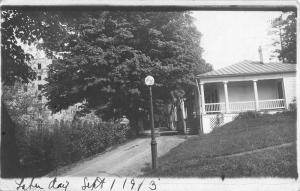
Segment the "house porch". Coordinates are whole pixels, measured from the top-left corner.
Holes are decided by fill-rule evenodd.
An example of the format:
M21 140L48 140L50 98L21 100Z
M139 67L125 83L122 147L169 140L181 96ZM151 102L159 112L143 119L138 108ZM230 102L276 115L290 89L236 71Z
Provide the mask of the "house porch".
M277 79L254 80L240 81L228 81L204 83L200 83L201 101L201 108L203 129L203 133L208 133L214 128L222 125L233 120L240 112L251 111L268 111L283 110L287 108L283 81L282 77Z
M203 92L204 96L202 100L202 105L206 105L202 109L202 114L223 113L236 113L254 110L252 111L268 110L281 109L285 109L286 105L284 96L283 81L282 79L273 79L269 80L264 80L242 81L210 83L202 84L201 89Z

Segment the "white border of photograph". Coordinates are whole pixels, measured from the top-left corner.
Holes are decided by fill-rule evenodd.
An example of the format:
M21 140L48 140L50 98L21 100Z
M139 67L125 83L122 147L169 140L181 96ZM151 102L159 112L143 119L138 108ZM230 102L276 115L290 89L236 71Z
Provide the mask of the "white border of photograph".
M298 20L297 21L297 31L300 31L300 26L299 17L300 13L299 8L300 4L299 1L293 0L271 0L257 1L247 0L243 1L231 0L156 0L91 0L88 1L84 0L47 0L43 1L39 0L2 0L1 6L5 5L18 6L103 6L115 6L119 7L126 6L167 6L183 7L193 9L199 8L204 9L208 8L212 9L233 8L248 8L259 9L273 7L288 7L293 6L297 7ZM160 191L173 190L171 191L192 190L218 190L222 191L233 190L274 190L299 190L300 186L299 179L283 178L271 178L267 177L249 178L225 178L222 182L222 178L156 178L134 178L137 184L144 181L143 185L140 187L140 191L151 191L151 181L155 181L156 186L156 190ZM69 182L68 190L83 190L82 188L84 180L84 177L57 177L59 182L64 183ZM0 179L0 190L6 191L17 190L17 184L21 179ZM116 178L116 181L113 190L118 191L126 190L130 191L132 186L128 185L123 188L123 183L126 177L119 178L117 177L105 177L105 182L110 183ZM38 178L33 181L38 184L46 190L55 190L53 189L48 189L49 182L54 178ZM297 73L297 98L299 98L299 93L300 83L299 73ZM297 169L299 175L299 145L297 141ZM111 184L106 184L102 189L98 188L93 190L110 190ZM299 48L300 40L299 35L297 35L297 58L299 55ZM299 132L297 131L297 140L300 138ZM88 179L92 181L96 177L89 177ZM29 183L31 179L25 179L25 182ZM299 120L300 115L298 111L297 116ZM138 190L137 186L131 190ZM297 69L299 72L299 64L297 64ZM129 181L134 177L128 177ZM298 130L299 124L297 121L297 128ZM66 189L60 188L58 190L64 190ZM297 106L299 109L299 101ZM40 190L38 189L30 189L33 190ZM92 190L87 188L86 190Z

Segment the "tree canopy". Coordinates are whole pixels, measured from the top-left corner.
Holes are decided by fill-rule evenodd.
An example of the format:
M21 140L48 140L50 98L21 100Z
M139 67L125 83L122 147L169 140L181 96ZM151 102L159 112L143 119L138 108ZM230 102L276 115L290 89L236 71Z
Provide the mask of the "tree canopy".
M1 25L2 43L1 41L2 63L2 81L5 84L12 84L16 81L28 82L28 80L34 78L34 73L32 69L28 66L26 62L30 60L31 55L25 53L21 46L18 44L17 39L25 43L31 43L33 39L37 36L37 30L33 28L34 22L27 16L15 10L2 10L1 14L3 21Z
M105 120L113 117L116 110L133 120L139 111L148 109L148 90L144 83L144 78L148 75L152 75L155 79L153 90L155 108L160 112L164 104L173 102L178 98L183 97L195 84L195 75L210 70L211 66L202 59L202 49L200 45L201 34L193 24L193 19L188 12L143 12L100 11L95 12L87 12L75 17L71 13L62 25L66 30L65 36L58 42L56 52L60 52L60 56L49 68L49 74L48 83L45 87L45 92L49 100L48 106L55 112L79 102L84 102L85 110L95 109Z
M2 41L1 41L2 75L2 83L5 85L12 85L17 82L27 83L35 78L35 73L29 65L29 61L34 57L32 55L24 51L22 44L30 45L37 42L43 38L44 42L43 48L49 54L57 47L53 47L58 43L51 43L56 42L63 36L65 31L61 30L61 26L59 20L59 13L49 14L49 12L40 10L31 10L11 9L3 8L1 12L2 19L1 28Z
M195 74L201 73L211 69L211 66L202 59L202 50L200 46L201 35L193 24L192 18L188 12L152 12L88 11L82 12L74 11L32 10L10 9L4 8L1 12L2 19L1 28L2 84L11 86L17 82L26 83L35 78L35 74L28 64L32 56L23 50L21 44L30 44L39 41L44 42L38 47L43 49L49 57L56 58L49 69L48 83L44 89L49 101L48 105L55 113L79 102L84 102L84 111L95 110L105 119L110 119L115 115L115 111L128 115L133 122L140 111L148 110L148 91L143 81L147 74L153 75L156 81L153 91L156 113L163 112L163 106L167 103L175 102L193 87ZM1 138L1 153L2 173L3 177L15 175L19 163L16 149L15 126L8 113L4 104L2 104L2 131L7 134Z
M49 69L48 83L44 88L48 101L48 107L55 112L65 109L74 104L80 102L84 103L83 112L94 110L105 119L109 119L115 116L116 111L120 114L128 115L131 120L141 111L147 111L149 106L148 101L148 90L144 83L144 78L148 75L152 75L155 79L155 85L153 89L155 113L159 115L166 103L174 103L191 90L195 84L195 75L212 69L202 58L202 49L200 45L201 34L193 24L193 19L189 12L151 12L117 11L65 11L61 10L55 11L38 10L30 11L4 9L1 14L4 19L2 23L2 57L3 61L2 70L2 83L7 84L12 84L16 81L27 82L35 78L35 74L26 63L33 57L23 51L18 42L28 44L43 40L39 45L51 58L55 58Z
M296 36L296 12L285 12L280 16L272 21L272 27L271 31L280 38L275 39L273 45L279 47L274 51L278 56L279 60L284 61L282 62L292 63L296 64L296 54L297 56L296 49L297 46L296 41L297 43Z

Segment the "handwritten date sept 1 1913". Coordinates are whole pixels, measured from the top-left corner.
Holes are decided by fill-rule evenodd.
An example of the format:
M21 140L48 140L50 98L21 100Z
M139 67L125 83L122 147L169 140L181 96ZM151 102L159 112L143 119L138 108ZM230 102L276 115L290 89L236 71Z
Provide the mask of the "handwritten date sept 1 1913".
M125 191L127 190L138 191L152 191L157 190L157 183L153 180L148 181L142 180L137 180L133 178L129 178L121 179L120 178L116 179L102 177L97 177L93 178L83 177L83 182L80 188L77 189L84 191L100 190L107 191L119 191L120 188ZM19 181L14 182L17 184L16 190L20 191L41 190L58 190L67 191L70 185L71 185L70 181L66 180L62 181L58 181L58 177L54 177L46 186L37 182L35 178L31 178L29 182L23 178Z

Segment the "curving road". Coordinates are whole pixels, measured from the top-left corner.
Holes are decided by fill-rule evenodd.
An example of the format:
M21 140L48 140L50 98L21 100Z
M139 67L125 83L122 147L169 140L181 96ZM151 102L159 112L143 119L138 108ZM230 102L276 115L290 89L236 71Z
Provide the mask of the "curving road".
M139 138L119 146L111 150L87 160L78 162L72 167L61 169L53 174L56 176L132 176L138 176L143 174L142 169L150 165L151 165L151 157L150 138ZM157 137L158 149L158 156L161 156L165 154L171 149L175 147L181 143L186 139L186 136L179 135L175 136L163 136Z

